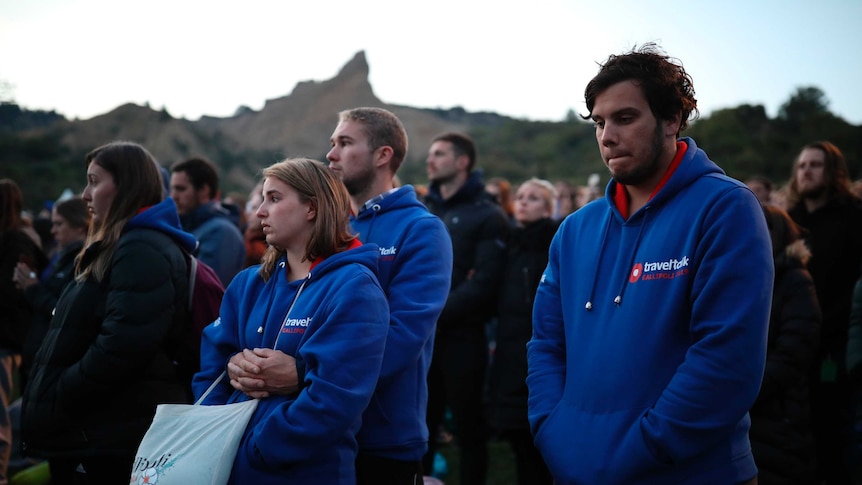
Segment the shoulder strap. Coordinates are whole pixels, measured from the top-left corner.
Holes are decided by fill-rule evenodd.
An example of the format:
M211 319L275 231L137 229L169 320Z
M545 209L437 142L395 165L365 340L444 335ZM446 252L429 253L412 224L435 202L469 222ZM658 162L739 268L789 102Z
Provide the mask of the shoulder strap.
M189 290L188 303L187 308L191 311L193 304L194 289L196 281L196 274L198 263L197 259L192 255L187 253L189 260Z

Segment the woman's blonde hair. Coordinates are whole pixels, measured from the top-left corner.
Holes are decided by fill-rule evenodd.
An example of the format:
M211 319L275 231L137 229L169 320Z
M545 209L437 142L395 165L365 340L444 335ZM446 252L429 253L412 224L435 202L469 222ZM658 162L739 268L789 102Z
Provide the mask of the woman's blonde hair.
M304 158L292 158L274 164L264 169L262 173L264 178L274 178L293 188L298 194L302 202L311 202L316 212L316 216L311 236L307 242L303 259L312 261L319 257L324 258L347 249L356 237L351 231L349 226L350 206L349 194L343 184L325 165L318 161ZM259 273L265 281L271 277L278 261L285 253L284 249L270 245L263 256Z
M519 191L522 186L532 185L542 190L543 194L543 199L547 208L551 214L553 214L558 191L550 181L533 177L523 182L518 188Z
M85 158L85 166L95 163L110 174L116 187L116 196L101 221L94 221L91 225L85 244L76 266L76 280L81 281L92 275L99 281L103 280L108 272L115 248L127 222L139 213L141 209L161 202L164 196L164 191L162 177L155 159L145 148L135 143L123 141L115 141L99 147L88 153ZM98 254L90 258L83 257L86 252L98 243Z

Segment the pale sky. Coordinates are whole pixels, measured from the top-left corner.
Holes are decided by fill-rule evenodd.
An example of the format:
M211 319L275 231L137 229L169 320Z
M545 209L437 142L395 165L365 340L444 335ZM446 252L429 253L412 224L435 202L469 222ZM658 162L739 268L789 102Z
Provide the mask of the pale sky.
M384 102L422 108L462 107L471 112L488 111L523 119L560 121L570 109L584 114L583 89L608 55L622 53L636 44L655 41L670 55L680 59L692 77L702 115L747 103L764 105L772 118L799 86L818 86L825 94L831 111L854 125L862 124L862 0L724 0L666 0L659 2L628 0L532 0L528 1L442 0L419 2L397 0L209 0L151 0L143 3L114 0L1 0L0 5L0 84L0 99L13 99L24 108L54 110L70 118L88 119L130 102L166 110L175 117L231 116L241 104L259 111L267 100L288 95L299 81L331 79L360 49L366 52L373 91Z

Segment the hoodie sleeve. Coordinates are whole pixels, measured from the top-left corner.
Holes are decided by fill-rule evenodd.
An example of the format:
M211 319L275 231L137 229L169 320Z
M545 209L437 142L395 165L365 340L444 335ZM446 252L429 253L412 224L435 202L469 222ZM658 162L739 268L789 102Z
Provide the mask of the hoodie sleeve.
M566 375L566 357L564 325L558 275L559 265L561 230L554 238L549 249L549 262L540 280L533 306L533 335L527 346L528 373L526 381L528 388L528 418L533 435L536 436L542 425L562 398ZM538 439L536 445L541 448Z
M201 344L201 370L193 377L192 388L196 401L205 392L215 379L225 370L230 357L245 348L239 340L239 306L243 296L250 292L246 288L250 276L256 276L257 266L238 275L228 286L223 297L218 319L203 329ZM210 405L227 403L234 390L226 377L212 392L202 404Z
M447 231L440 218L429 216L418 220L407 231L391 271L393 276L389 283L390 326L381 374L381 380L400 373L405 369L416 364L426 343L434 334L438 317L446 301L451 281L452 263L452 243Z
M345 431L358 424L376 386L382 361L389 319L389 309L385 295L373 275L363 271L337 283L341 290L315 313L316 331L300 346L299 353L307 363L306 384L294 401L282 403L254 426L245 444L249 458L263 462L256 465L268 468L278 468L288 464L310 460L322 449L333 446Z
M639 454L637 450L645 444L655 459L665 463L677 463L702 454L718 443L730 439L756 398L763 375L774 272L770 238L759 203L750 192L740 186L727 191L712 204L704 219L695 260L697 265L691 289L689 330L692 341L683 361L653 406L641 419L639 429L635 428L619 446L619 456L635 457Z

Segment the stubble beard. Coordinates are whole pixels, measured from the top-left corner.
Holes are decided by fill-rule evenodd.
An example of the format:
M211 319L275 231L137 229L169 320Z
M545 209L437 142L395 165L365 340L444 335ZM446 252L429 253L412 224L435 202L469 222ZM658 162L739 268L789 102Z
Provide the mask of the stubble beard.
M657 122L654 132L651 147L650 154L647 162L631 169L630 171L615 173L609 169L611 175L617 183L624 185L637 186L647 181L655 175L660 168L660 163L664 150L664 144L663 128L661 123Z
M816 186L810 187L800 191L799 196L804 199L816 199L821 198L827 191L827 186L823 183L821 183Z
M354 176L347 178L342 175L342 181L347 189L348 193L352 198L361 195L365 192L372 186L375 176L373 165L369 164L364 166L362 171L358 172Z

